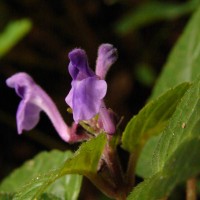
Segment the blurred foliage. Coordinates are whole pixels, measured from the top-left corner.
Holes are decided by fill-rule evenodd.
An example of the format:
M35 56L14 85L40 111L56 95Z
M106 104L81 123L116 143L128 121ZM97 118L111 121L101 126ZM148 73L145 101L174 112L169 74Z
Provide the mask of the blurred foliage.
M148 66L144 64L138 64L140 65L136 66L135 71L136 80L137 80L142 84L148 87L151 87L154 83L156 79L156 74L152 67Z
M19 20L13 21L8 24L4 30L0 35L0 58L2 57L11 50L11 48L15 45L29 32L30 32L32 25L31 21L28 19L23 19Z
M158 79L152 93L151 98L154 98L158 96L164 92L171 87L173 87L183 82L188 81L194 81L197 77L199 75L200 69L199 65L200 61L200 26L198 25L200 20L200 12L198 9L197 11L193 17L189 22L184 30L183 34L182 34L177 43L171 52L161 74Z
M120 35L128 34L130 32L134 30L159 21L164 20L171 20L189 13L193 11L197 8L200 3L199 0L192 0L187 2L179 4L177 3L164 2L154 1L150 1L139 6L135 9L129 13L125 15L122 19L120 19L115 28L117 33Z

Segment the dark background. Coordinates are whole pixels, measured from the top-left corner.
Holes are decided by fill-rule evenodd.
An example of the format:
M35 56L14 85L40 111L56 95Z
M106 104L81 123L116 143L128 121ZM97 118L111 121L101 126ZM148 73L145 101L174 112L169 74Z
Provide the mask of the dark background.
M107 42L113 44L118 50L119 56L118 60L113 66L109 72L107 77L108 85L108 92L106 98L107 106L112 108L119 116L125 116L121 126L122 130L129 119L140 110L147 100L169 52L182 31L190 14L181 17L165 21L159 21L129 32L123 35L119 34L115 28L122 17L132 10L149 1L141 0L110 1L108 0L62 0L58 1L30 0L1 0L0 5L0 32L12 20L24 18L29 18L33 24L31 31L5 56L0 61L0 91L1 95L0 108L0 180L10 173L14 168L19 166L26 160L31 158L40 151L56 148L63 150L66 149L76 149L78 145L69 145L61 141L49 120L43 113L41 119L36 129L18 136L16 129L15 116L18 104L20 100L12 89L6 87L5 82L6 78L17 72L24 71L30 74L35 80L40 85L46 90L56 103L66 122L70 125L72 121L72 116L66 112L67 106L64 100L70 89L70 85L71 79L67 71L67 66L69 61L67 55L70 50L76 47L80 47L86 50L91 68L95 68L97 49L100 44ZM144 82L138 75L137 71L139 67L144 66L154 75L149 83ZM91 190L89 190L90 198L92 195Z

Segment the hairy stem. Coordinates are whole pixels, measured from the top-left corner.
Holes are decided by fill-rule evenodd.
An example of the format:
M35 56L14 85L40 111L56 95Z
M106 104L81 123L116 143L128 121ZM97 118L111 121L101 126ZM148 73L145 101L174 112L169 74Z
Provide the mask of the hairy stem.
M91 174L85 177L88 177L91 182L102 192L106 195L111 198L113 198L117 199L116 189L115 186L111 185L110 182L105 179L97 174L96 176L96 174L92 175Z
M130 154L128 165L125 178L126 183L127 187L127 193L129 193L133 188L135 184L135 171L136 163L138 156L137 152Z
M104 152L104 156L103 158L105 162L110 174L114 184L116 187L116 188L115 192L117 196L116 199L118 200L122 200L126 199L127 194L126 192L126 188L124 179L124 175L118 155L116 148L116 146L111 144L112 143L108 142L105 148Z

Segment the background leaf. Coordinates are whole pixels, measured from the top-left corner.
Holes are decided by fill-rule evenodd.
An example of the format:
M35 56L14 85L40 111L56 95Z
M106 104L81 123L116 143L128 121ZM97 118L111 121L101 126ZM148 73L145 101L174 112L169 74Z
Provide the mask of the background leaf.
M31 30L32 24L30 20L28 19L20 19L22 20L18 20L10 22L5 29L0 35L0 58L2 57L15 45Z
M176 107L179 102L181 98L189 87L189 83L185 83L180 85L173 89L171 89L161 96L155 100L150 102L140 111L138 115L134 116L130 121L126 127L123 133L122 142L122 147L132 153L136 148L140 149L146 142L151 136L159 134L164 129L167 124L168 121L176 109Z
M139 184L129 197L128 199L135 199L133 200L142 199L158 199L168 195L177 184L184 181L190 177L197 175L200 171L200 127L200 76L193 84L183 97L181 101L169 122L168 126L166 128L163 132L156 148L154 154L152 158L152 176L144 181L143 183Z
M200 72L200 64L199 66L200 60L200 28L199 24L200 18L200 7L195 14L193 16L186 27L183 34L182 35L175 46L171 53L165 66L164 67L162 72L154 88L151 98L155 98L159 95L167 90L172 87L183 82L189 82L195 80L195 79Z
M116 31L119 35L123 35L128 33L134 30L158 21L165 20L169 20L174 18L179 17L192 11L196 9L196 8L199 4L199 0L192 0L194 1L189 1L185 3L180 4L176 4L165 2L151 1L140 6L129 13L125 16L117 23L115 27Z
M57 196L51 194L45 193L43 193L39 198L39 200L62 200L62 199L57 197Z
M38 176L30 182L22 187L17 193L15 197L16 200L23 199L23 200L28 199L34 199L39 197L46 189L49 185L53 183L58 179L60 180L59 178L68 174L79 174L84 175L88 177L90 177L96 173L98 166L99 161L105 144L106 140L105 134L101 134L101 135L82 144L79 149L74 155L73 157L69 159L60 167L59 168L42 175ZM69 199L72 199L73 196L69 196ZM49 190L51 191L51 187Z
M134 71L136 77L135 77L137 80L138 81L145 86L150 87L152 86L155 81L156 77L156 73L153 68L145 64L144 64L140 63L142 64L137 65Z
M13 193L6 193L8 192L4 193L0 192L0 200L12 200L14 195Z

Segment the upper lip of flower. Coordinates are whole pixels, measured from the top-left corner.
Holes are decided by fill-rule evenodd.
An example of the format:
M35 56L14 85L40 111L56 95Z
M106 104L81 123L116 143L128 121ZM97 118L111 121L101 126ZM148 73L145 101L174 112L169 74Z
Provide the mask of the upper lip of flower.
M69 54L70 63L68 68L69 70L70 75L71 75L73 80L81 80L85 78L95 76L95 74L89 67L88 63L87 56L84 50L80 49L73 49Z

